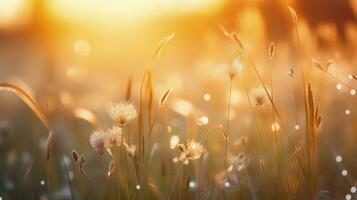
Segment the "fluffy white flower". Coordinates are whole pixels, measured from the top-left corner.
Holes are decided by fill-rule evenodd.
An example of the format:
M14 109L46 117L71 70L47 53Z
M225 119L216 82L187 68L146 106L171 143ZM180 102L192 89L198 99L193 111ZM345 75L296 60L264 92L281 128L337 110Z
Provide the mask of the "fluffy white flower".
M110 144L106 134L105 131L101 130L95 130L91 135L89 139L89 141L92 147L101 154L103 154L106 149L110 147Z
M111 146L119 146L121 145L123 141L122 128L118 126L113 126L112 128L107 130L106 133L107 134L106 136Z
M256 104L256 105L261 106L265 104L267 100L267 98L265 90L261 85L260 87L252 89L252 91L251 92L255 100Z
M195 140L189 140L186 145L182 144L177 145L177 146L181 152L180 156L179 157L179 161L180 161L185 165L187 165L188 164L190 160L196 160L200 158L201 156L205 151L204 147L199 143L194 141Z
M105 150L113 147L114 146L120 146L123 142L123 138L122 131L121 127L117 126L113 126L112 128L105 131L101 130L97 130L92 133L89 139L89 141L92 147L101 154L103 154Z
M132 103L128 102L120 102L118 103L114 103L108 110L109 115L114 121L118 123L118 125L122 127L135 118L137 114L135 106Z
M232 62L230 66L228 68L228 74L231 79L233 79L237 74L242 72L244 68L244 66L239 58L235 58Z

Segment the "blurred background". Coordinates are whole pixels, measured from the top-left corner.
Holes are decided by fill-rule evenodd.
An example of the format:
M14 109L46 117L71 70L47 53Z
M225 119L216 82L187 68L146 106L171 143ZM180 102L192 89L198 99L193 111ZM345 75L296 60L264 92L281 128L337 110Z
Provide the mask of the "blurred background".
M351 0L0 0L0 81L16 84L36 99L49 116L64 147L65 161L70 162L69 154L74 147L85 153L92 152L87 141L93 127L71 116L74 108L85 108L94 112L105 125L111 123L104 110L110 101L124 100L127 81L131 77L133 81L133 98L136 103L141 78L157 44L164 37L175 32L175 37L167 46L159 63L153 67L155 99L168 88L172 88L174 97L169 105L170 120L158 127L159 132L165 132L167 125L173 126L177 134L192 131L186 112L177 112L177 105L192 105L195 111L192 118L208 117L196 126L202 132L215 123L224 123L228 84L225 67L235 55L233 45L224 35L218 25L238 33L263 75L268 75L268 45L273 40L277 45L274 77L277 103L281 107L282 115L290 127L294 125L294 112L303 120L303 100L297 100L297 111L292 104L291 81L286 73L297 64L298 52L294 29L287 4L297 11L302 45L306 54L324 63L333 58L336 64L330 68L333 74L352 85L356 84L348 75L357 74L357 0ZM42 169L46 166L43 151L46 135L46 130L26 105L13 95L2 92L0 96L0 170L0 196L7 199L29 184L22 180L29 162L36 160L36 172L29 182L36 186L38 195L50 193L50 188L42 187L47 178ZM356 119L353 115L353 108L357 112L356 99L352 99L348 88L336 91L337 82L328 78L324 79L319 71L312 69L311 82L320 84L314 88L322 98L323 115L327 116L322 131L326 135L321 143L322 165L321 173L326 175L319 180L320 189L328 189L341 196L348 192L350 185L343 179L336 179L340 174L340 168L347 167L352 170L347 182L354 183L357 175L357 146L353 145L356 140ZM233 109L232 114L232 130L238 138L253 131L249 110L240 81L236 81L232 96ZM338 154L345 154L346 166L328 166ZM67 193L61 192L62 182L51 194L59 198ZM352 115L346 119L345 109L351 109ZM255 77L248 80L252 86L258 82ZM212 148L219 152L221 145L211 144ZM162 143L168 143L168 137ZM22 189L24 195L28 189ZM297 90L297 97L302 95Z

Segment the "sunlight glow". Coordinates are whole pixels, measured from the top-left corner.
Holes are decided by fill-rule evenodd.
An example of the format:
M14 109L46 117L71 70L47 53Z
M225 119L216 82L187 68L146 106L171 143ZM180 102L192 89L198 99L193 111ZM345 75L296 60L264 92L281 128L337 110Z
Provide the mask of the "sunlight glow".
M140 17L154 16L171 13L194 12L200 12L205 11L205 13L210 10L215 9L222 3L218 0L197 0L193 1L187 0L159 0L155 1L137 0L123 0L125 1L109 0L104 1L98 0L86 0L85 3L80 0L48 0L48 12L57 18L67 20L72 19L80 21L97 22L99 21L104 22L111 20L114 18L122 20L129 19L133 19Z
M25 24L29 19L31 7L31 0L0 0L0 27L8 27Z

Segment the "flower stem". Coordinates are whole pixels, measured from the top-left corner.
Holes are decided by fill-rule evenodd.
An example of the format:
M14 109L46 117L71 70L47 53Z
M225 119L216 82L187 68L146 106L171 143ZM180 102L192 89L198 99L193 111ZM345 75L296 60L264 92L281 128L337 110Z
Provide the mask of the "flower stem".
M227 117L226 126L226 130L225 145L224 154L225 152L224 159L224 166L227 167L227 150L228 146L229 130L229 123L231 104L231 100L232 86L233 80L231 77L230 82L229 93L228 104Z

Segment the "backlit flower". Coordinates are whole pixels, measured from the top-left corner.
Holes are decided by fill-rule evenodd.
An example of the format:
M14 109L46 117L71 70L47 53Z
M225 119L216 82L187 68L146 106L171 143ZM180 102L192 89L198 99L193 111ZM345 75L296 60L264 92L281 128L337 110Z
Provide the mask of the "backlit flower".
M128 102L118 102L120 103L116 103L111 106L108 111L109 115L114 121L118 123L118 125L122 127L132 120L135 119L137 113L136 110L135 106L132 103Z
M184 144L178 144L177 146L179 149L181 153L179 157L179 161L180 161L185 165L187 165L188 164L190 160L196 160L200 158L201 156L205 151L204 147L199 143L194 141L195 140L189 140L186 145Z
M96 151L100 154L103 154L105 150L106 149L110 147L110 144L108 139L107 136L106 132L102 130L95 130L91 135L89 139L89 141L91 145L94 149Z
M101 130L97 130L92 133L89 139L89 141L91 145L94 149L95 150L101 154L103 154L105 150L106 150L115 146L120 146L123 142L122 130L121 127L117 126L113 126L112 128L105 131Z
M228 74L231 80L232 79L236 76L236 75L242 71L244 67L239 58L235 58L237 59L234 59L228 69Z
M261 106L265 104L267 100L267 98L265 90L261 85L260 87L252 89L252 91L251 92L255 100L257 106Z
M118 126L113 126L112 128L107 130L106 132L106 136L109 142L110 146L119 146L121 145L123 141L122 128Z

